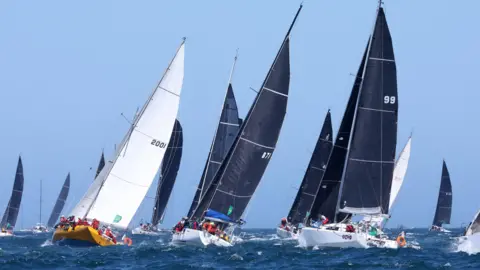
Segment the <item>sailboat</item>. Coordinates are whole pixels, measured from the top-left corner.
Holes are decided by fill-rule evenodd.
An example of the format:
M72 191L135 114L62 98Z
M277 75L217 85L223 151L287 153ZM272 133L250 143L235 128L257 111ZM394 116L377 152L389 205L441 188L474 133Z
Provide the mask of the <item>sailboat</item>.
M21 156L19 156L15 177L14 183L10 199L9 200L8 205L5 211L0 224L1 229L0 233L0 237L4 237L13 236L13 230L16 224L22 198L24 182L23 167Z
M480 249L480 209L475 215L473 219L466 228L465 231L462 236L458 238L459 242L459 249L477 250ZM462 249L462 245L466 247Z
M291 238L296 239L298 235L299 224L303 224L305 217L308 217L311 208L314 202L317 191L320 187L320 183L323 177L325 170L332 148L333 143L332 142L332 126L330 110L329 109L326 116L312 156L298 192L287 217L282 219L281 224L277 229L277 235L281 238Z
M63 209L69 193L70 185L70 173L68 173L57 199L47 223L47 227L50 228L54 228Z
M112 230L126 230L151 185L164 157L165 152L171 136L177 114L184 75L184 39L157 86L133 121L131 126L118 148L115 155L100 172L83 197L78 203L70 214L73 218L77 217L83 221L75 224L75 220L59 225L53 235L52 242L73 245L92 245L107 246L116 244L116 238ZM131 239L123 238L126 243L131 244Z
M42 223L42 180L40 180L40 190L39 209L39 223L38 223L32 228L32 232L35 233L44 233L48 232L48 228L43 224Z
M288 97L290 77L290 59L289 55L290 33L303 6L300 6L269 71L241 127L233 144L195 210L192 217L198 217L204 230L191 228L176 227L176 232L172 239L174 243L183 242L190 244L208 245L212 244L225 247L232 246L234 229L244 224L243 215L268 165L276 146L286 112Z
M441 182L435 214L432 225L430 229L432 231L451 232L442 227L445 224L449 224L450 222L452 207L452 187L449 172L444 159L443 163L442 170Z
M392 184L390 193L389 212L390 213L392 212L392 208L396 200L398 194L403 184L404 180L408 167L410 157L411 143L412 135L408 139L406 144L400 154L395 164L393 175ZM364 217L363 221L375 225L377 229L381 230L385 227L387 222L390 218L390 215L379 215L377 216L368 216Z
M366 248L373 245L380 247L396 248L405 245L405 239L402 234L397 241L377 237L375 227L362 224L354 224L350 222L352 216L384 215L388 213L395 158L398 115L398 105L396 77L396 68L391 37L389 31L381 1L379 1L375 23L358 73L355 82L326 171L322 180L322 184L329 180L330 187L325 197L319 198L323 203L314 205L312 220L317 218L319 214L326 215L317 209L327 206L324 211L333 218L333 223L317 227L311 222L309 227L302 228L298 238L299 244L306 247L345 247Z
M158 224L163 222L163 218L165 214L167 205L175 182L180 165L182 155L183 139L183 134L182 127L178 119L176 120L169 144L166 151L164 160L163 160L161 168L161 174L157 185L157 189L151 222L151 223L142 224L138 227L132 230L132 234L158 235L161 231L158 227Z
M236 55L234 59L222 108L218 124L204 168L203 172L187 215L183 220L191 219L192 223L201 217L201 214L194 215L196 209L201 198L204 196L205 192L210 185L219 168L236 138L242 122L241 117L239 119L238 108L233 90L232 81L238 55ZM200 243L200 239L197 231L187 228L173 235L173 243L184 243L189 242ZM190 241L192 236L197 241Z

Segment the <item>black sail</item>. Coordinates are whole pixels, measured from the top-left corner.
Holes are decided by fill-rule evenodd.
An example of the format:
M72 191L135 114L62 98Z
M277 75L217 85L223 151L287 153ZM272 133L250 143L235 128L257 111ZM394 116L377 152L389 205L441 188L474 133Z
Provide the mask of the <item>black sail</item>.
M229 84L227 90L220 118L214 138L211 147L209 155L204 168L202 176L199 183L192 203L187 216L191 217L204 193L209 186L224 159L233 143L237 135L241 125L242 120L239 118L238 109L233 89L231 84Z
M397 135L398 103L396 69L392 41L383 9L381 6L377 15L374 31L372 36L364 74L359 96L351 141L349 147L339 203L339 211L358 214L371 214L388 213L388 209L395 157Z
M297 224L302 223L312 206L321 181L323 177L332 148L332 124L330 111L328 111L326 116L312 156L298 192L288 215L288 221L292 224Z
M328 161L327 166L320 185L316 193L316 196L310 212L310 217L317 220L321 214L331 220L343 220L344 216L342 213L338 213L336 217L336 207L338 199L340 185L347 152L348 142L350 139L350 134L360 87L362 81L362 77L368 49L368 43L364 52L360 66L357 72L353 87L341 122L335 142Z
M102 150L101 158L100 158L96 173L95 178L97 177L103 168L104 168L105 164L104 152Z
M70 173L69 173L66 178L63 185L50 216L47 225L49 227L53 227L58 221L58 219L63 209L69 193L70 185Z
M157 226L162 219L175 182L180 165L182 155L183 141L183 131L180 122L176 119L170 140L165 153L165 157L162 163L161 170L161 175L158 182L156 195L154 208L152 218L152 225Z
M444 224L448 224L450 223L452 204L452 188L451 184L450 177L445 161L443 161L442 175L436 210L433 222L433 225L441 227Z
M22 161L21 157L19 157L14 183L10 199L8 205L2 218L1 224L0 224L2 228L11 228L15 227L19 211L22 198L24 182L23 167Z
M289 34L302 7L300 7L290 28L253 104L246 117L235 141L212 182L195 211L194 216L201 216L208 208L224 214L235 220L240 219L256 189L266 169L275 148L286 112L288 97L290 77L289 48Z

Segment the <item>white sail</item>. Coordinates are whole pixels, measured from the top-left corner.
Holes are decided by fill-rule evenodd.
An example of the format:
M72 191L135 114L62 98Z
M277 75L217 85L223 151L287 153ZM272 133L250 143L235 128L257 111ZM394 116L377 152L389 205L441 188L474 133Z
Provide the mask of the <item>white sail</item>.
M410 136L405 146L399 156L395 164L395 167L393 172L393 176L391 190L389 205L389 213L391 209L400 190L404 180L407 170L410 156L411 142L411 136Z
M118 149L115 159L106 165L72 213L78 217L85 216L89 219L96 219L105 224L110 224L118 228L126 228L135 214L146 194L162 162L172 132L178 109L184 74L184 46L183 42L159 84L135 120L133 127L129 132Z

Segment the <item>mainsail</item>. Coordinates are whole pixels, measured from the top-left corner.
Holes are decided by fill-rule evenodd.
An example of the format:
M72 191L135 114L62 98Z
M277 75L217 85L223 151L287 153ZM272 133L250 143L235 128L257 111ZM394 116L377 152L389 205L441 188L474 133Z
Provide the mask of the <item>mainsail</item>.
M152 225L157 226L162 219L174 185L180 165L182 155L183 139L183 131L180 122L176 119L169 144L164 157L161 168L161 175L159 178L152 217Z
M0 226L7 229L15 227L19 211L22 198L24 182L23 167L22 160L19 156L16 172L14 183L10 199L7 207L2 218Z
M228 86L223 105L222 111L214 138L212 142L210 152L204 168L203 173L197 188L195 195L188 213L188 217L192 217L198 203L205 193L210 184L238 134L238 130L240 129L241 121L238 114L238 109L231 81L237 58L236 56L232 68ZM196 218L200 218L200 216L196 216Z
M355 113L352 134L347 151L347 159L344 170L340 191L340 199L337 205L340 212L366 215L387 214L394 166L397 136L398 104L396 74L396 68L391 37L383 9L380 5L378 12L373 34L371 38Z
M451 184L450 177L445 161L443 161L442 174L441 179L441 183L438 198L435 215L433 221L433 225L440 227L444 224L448 224L450 223L452 204L452 188Z
M314 202L310 211L310 217L315 220L319 219L320 214L331 220L342 220L346 215L339 213L336 214L336 207L338 199L340 185L347 152L348 142L350 139L355 109L357 102L358 94L361 83L368 47L367 45L359 68L357 72L352 90L337 135L335 142L328 161L326 169L319 187L318 188Z
M393 177L390 197L389 206L389 212L390 212L403 183L407 170L410 156L411 142L411 136L410 136L405 146L401 152L398 159L395 164L395 167L393 173Z
M104 168L105 164L104 152L102 150L101 158L100 158L96 173L95 177L96 179L98 175L99 175L103 168Z
M288 97L290 77L290 67L289 52L290 32L302 8L301 5L274 61L251 107L231 148L195 211L193 216L202 216L205 211L209 209L226 215L232 220L240 220L264 173L274 151L286 112Z
M302 223L310 210L312 206L321 181L323 177L326 167L332 148L332 126L330 110L329 110L325 118L324 123L319 136L313 153L299 190L287 218L291 224L297 224Z
M173 128L178 109L184 74L184 42L182 42L175 56L168 67L159 83L140 111L119 147L114 158L101 171L84 196L74 209L71 214L78 217L85 217L91 220L95 218L105 224L109 224L122 229L127 227L145 196L162 162Z
M69 172L63 184L62 188L49 218L47 225L49 227L53 227L58 221L59 215L61 214L69 193L70 183L70 174Z

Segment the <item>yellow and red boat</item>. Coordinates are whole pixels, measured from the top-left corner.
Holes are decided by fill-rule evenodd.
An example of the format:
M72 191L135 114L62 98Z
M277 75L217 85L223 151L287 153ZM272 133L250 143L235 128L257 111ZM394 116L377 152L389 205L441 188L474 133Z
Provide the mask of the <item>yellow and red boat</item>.
M107 246L116 245L111 239L99 234L97 230L90 226L82 225L78 225L73 229L70 225L67 229L66 227L56 229L53 235L52 242L57 243L61 245L78 246Z

